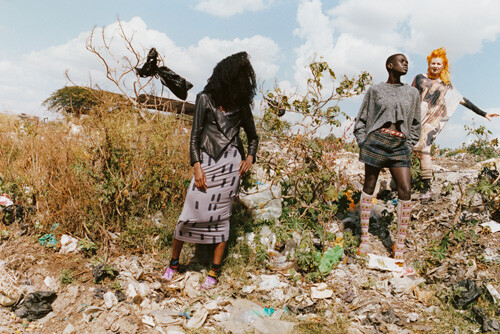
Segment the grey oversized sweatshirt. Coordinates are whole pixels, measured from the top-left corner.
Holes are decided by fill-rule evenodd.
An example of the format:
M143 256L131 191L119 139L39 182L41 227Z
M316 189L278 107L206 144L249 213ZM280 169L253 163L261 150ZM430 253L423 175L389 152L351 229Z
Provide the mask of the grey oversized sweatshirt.
M400 129L407 139L407 145L411 150L420 138L421 126L420 96L417 89L406 84L395 84L381 83L371 87L367 90L354 125L354 132L358 145L361 145L369 134L383 126L387 123L399 124Z

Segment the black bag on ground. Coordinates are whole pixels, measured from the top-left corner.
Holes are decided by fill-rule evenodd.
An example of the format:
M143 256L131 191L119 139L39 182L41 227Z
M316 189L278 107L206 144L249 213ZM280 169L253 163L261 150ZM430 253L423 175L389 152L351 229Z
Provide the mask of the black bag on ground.
M57 297L56 293L51 291L37 291L39 292L29 293L20 304L15 307L15 313L18 317L27 319L29 321L33 321L44 317L53 310L51 305Z

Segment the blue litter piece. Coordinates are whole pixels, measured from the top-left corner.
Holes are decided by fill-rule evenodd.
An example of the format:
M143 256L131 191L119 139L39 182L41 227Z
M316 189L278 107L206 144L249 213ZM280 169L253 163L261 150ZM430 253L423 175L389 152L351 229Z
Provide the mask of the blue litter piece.
M398 203L398 199L393 199L392 202L394 206L395 204L395 207Z
M187 312L181 312L180 311L179 316L182 316L189 320L191 317Z
M273 316L271 315L275 312L274 308L270 307L272 308L264 308L264 312L266 316Z
M56 246L58 242L54 235L52 234L46 234L44 235L38 239L39 243L43 246L54 247Z

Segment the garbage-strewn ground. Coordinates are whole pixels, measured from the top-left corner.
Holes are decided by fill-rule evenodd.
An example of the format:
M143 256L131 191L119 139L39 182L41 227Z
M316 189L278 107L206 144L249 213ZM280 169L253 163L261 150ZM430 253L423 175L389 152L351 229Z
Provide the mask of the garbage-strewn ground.
M381 261L369 264L369 258L357 256L352 241L359 237L359 221L355 211L332 223L328 229L337 236L336 243L343 247L344 254L341 260L322 281L312 283L296 272L293 260L293 243L272 242L272 229L259 224L253 234L238 226L239 241L231 248L218 287L207 293L198 289L207 272L207 264L196 262L194 247L187 248L181 259L183 266L173 282L162 282L160 276L168 263L168 254L124 253L111 235L106 253L85 257L84 252L61 254L59 239L55 249L41 245L37 235L30 233L21 235L23 230L18 223L3 227L0 242L0 278L4 280L0 288L6 291L10 287L26 295L33 291L55 291L58 297L52 304L53 311L42 318L31 322L18 318L10 307L0 307L0 333L210 333L214 332L299 333L464 333L494 330L499 315L498 298L500 270L500 233L479 224L492 221L479 196L473 203L457 210L457 202L461 196L459 184L465 186L476 181L480 167L472 156L462 154L457 156L436 158L433 198L424 202L415 194L411 225L408 232L405 268L404 273L368 268L383 265ZM388 191L375 203L370 229L375 254L388 258L396 227L393 216L395 205L394 194ZM362 168L355 153L343 152L339 158L347 177L359 185L362 181ZM265 238L259 244L272 245L267 258L259 262L254 259L246 265L237 264L257 243L258 237ZM106 276L99 284L95 283L96 265L104 262L108 267L101 267L101 275ZM389 173L382 173L380 182L389 189ZM160 216L154 218L158 225L165 218ZM302 236L296 232L294 238L297 243ZM234 271L228 264L235 262Z

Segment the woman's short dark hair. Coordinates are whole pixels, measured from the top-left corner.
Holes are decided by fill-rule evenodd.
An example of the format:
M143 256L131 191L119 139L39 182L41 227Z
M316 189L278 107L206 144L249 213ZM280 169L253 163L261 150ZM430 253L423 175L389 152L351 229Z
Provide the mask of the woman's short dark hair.
M256 80L255 73L246 52L239 52L228 57L220 61L215 67L211 76L208 80L207 84L204 89L205 92L210 94L217 106L221 106L225 109L231 109L248 105L252 105L254 97L256 93Z

